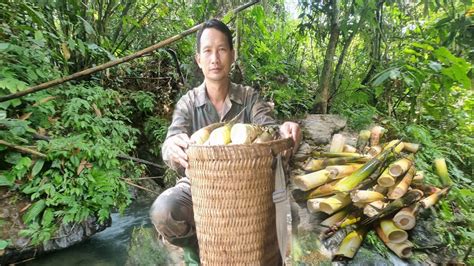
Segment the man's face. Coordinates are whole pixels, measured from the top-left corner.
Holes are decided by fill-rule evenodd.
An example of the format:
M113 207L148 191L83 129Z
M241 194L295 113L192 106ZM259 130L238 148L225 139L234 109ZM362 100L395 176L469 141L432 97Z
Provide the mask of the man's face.
M196 55L196 60L206 79L213 81L222 81L228 78L230 71L231 64L234 62L234 51L230 49L226 36L220 31L213 28L207 28L202 33L200 41L200 49Z

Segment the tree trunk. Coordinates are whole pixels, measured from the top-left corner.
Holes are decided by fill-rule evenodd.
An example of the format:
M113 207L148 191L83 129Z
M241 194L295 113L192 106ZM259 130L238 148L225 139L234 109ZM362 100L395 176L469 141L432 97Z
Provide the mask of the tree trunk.
M330 87L333 74L333 60L335 53L339 36L339 18L338 0L331 0L329 4L330 6L330 16L331 26L329 42L327 47L323 66L321 74L320 83L320 95L314 106L320 108L320 113L327 114L328 108L328 103Z
M347 38L344 43L344 45L340 55L334 72L334 76L332 82L332 92L328 100L329 103L333 97L337 94L340 83L341 78L340 78L342 71L342 66L348 49L351 44L354 37L358 32L365 19L366 8L360 13L360 18L356 26L353 28L351 33Z

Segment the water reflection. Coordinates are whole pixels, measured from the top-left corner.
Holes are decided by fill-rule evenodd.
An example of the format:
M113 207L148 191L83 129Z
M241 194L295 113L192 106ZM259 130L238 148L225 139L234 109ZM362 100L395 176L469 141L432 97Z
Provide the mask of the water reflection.
M134 228L143 226L146 227L152 227L148 215L149 208L153 201L143 202L133 202L123 215L112 213L112 226L81 243L66 249L44 255L34 260L27 262L21 265L41 266L40 265L48 266L57 265L87 265L102 266L123 265L127 262L129 244L132 232Z

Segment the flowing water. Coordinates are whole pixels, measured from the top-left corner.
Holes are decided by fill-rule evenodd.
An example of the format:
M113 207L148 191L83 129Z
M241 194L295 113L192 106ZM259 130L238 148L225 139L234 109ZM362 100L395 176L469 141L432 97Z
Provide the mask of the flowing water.
M112 225L103 231L96 234L89 239L79 244L73 246L66 249L46 254L33 260L27 262L23 265L39 266L46 265L50 266L57 265L83 265L92 266L124 265L128 257L128 250L132 232L134 228L141 227L152 227L148 214L152 201L148 202L136 202L132 203L122 216L116 213L112 214Z

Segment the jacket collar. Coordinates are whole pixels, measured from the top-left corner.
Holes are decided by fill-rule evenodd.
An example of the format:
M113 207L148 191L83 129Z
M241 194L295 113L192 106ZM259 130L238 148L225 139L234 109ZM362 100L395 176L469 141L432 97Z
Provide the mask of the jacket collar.
M239 90L240 85L231 82L230 84L228 96L231 101L240 104L242 104L244 95L242 90ZM205 82L204 82L196 88L196 98L195 102L197 108L209 102L210 104L210 101L207 95L206 89Z

